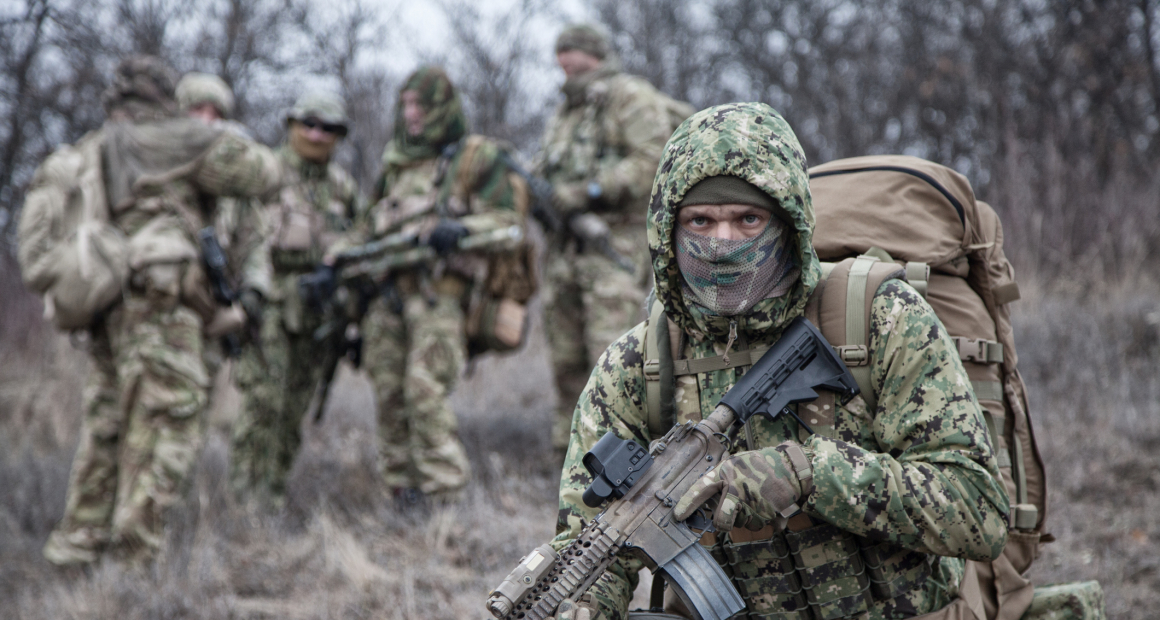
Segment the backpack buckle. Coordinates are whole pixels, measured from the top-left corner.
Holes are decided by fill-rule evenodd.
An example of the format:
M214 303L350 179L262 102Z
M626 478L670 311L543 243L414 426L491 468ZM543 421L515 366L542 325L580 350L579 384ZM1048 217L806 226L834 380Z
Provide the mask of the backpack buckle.
M646 360L643 365L643 370L646 381L660 381L660 360Z
M1003 362L1003 348L1001 343L982 339L961 338L955 338L960 359L964 361L982 363L988 363Z
M835 351L841 360L848 366L863 366L869 364L868 346L864 345L845 345L834 347Z

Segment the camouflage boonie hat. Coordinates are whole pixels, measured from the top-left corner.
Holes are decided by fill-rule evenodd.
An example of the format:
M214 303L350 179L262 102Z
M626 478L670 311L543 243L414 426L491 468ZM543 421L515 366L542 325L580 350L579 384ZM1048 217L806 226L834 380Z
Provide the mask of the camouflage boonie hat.
M558 36L555 46L555 53L559 53L574 49L579 50L601 60L605 59L611 50L608 37L594 26L586 24L577 24L568 27Z
M176 108L174 97L176 74L170 66L158 57L145 55L135 55L123 59L114 72L111 82L102 95L102 102L106 110L129 106L144 108L159 108L162 112L173 113Z
M235 101L233 93L224 81L216 75L197 72L191 72L184 75L177 84L175 91L175 96L180 109L184 111L196 106L207 103L214 105L222 116L227 118L232 115Z
M316 118L324 123L341 125L345 128L349 123L344 102L341 98L334 94L322 92L309 92L300 96L293 107L287 113L286 118L287 122L293 120L302 121L310 117Z

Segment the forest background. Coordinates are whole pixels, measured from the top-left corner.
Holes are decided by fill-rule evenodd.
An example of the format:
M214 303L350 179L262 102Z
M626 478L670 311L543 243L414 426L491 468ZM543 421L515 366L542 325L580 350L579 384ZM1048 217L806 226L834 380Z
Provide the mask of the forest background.
M233 395L220 387L193 490L175 513L160 562L146 573L127 572L109 562L83 573L57 573L40 558L39 549L62 510L68 470L78 437L85 357L42 321L39 301L22 289L13 245L23 193L35 167L57 144L74 141L104 120L99 98L114 65L128 52L158 53L179 69L217 73L236 90L239 119L271 146L281 141L284 111L303 88L330 88L344 93L354 122L338 157L368 189L393 124L397 85L418 63L442 63L462 92L473 131L510 140L526 158L532 154L563 82L550 50L556 31L577 18L603 23L625 68L699 108L732 100L765 100L793 125L812 164L863 154L902 153L935 160L961 171L1000 213L1024 298L1013 307L1016 335L1049 481L1051 543L1031 572L1039 582L1100 578L1111 618L1147 618L1160 601L1160 404L1160 288L1156 278L1160 247L1160 0L595 0L561 5L543 0L439 0L429 3L281 0L0 0L0 618L484 617L482 600L522 555L552 535L558 467L548 449L549 412L555 404L538 317L529 347L514 356L481 359L454 398L476 474L465 504L422 518L393 506L375 480L372 405L365 378L345 367L323 423L306 429L307 442L294 470L288 507L276 513L235 501L222 489Z

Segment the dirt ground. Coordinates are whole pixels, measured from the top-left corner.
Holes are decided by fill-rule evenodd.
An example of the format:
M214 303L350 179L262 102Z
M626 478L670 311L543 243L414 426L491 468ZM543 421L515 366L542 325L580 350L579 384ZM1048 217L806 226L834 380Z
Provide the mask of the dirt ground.
M294 467L287 506L277 511L235 501L224 491L228 454L226 434L234 401L226 389L219 390L196 476L187 500L173 512L163 553L153 568L135 573L107 561L87 570L59 571L43 561L38 552L63 507L68 470L77 439L84 361L64 338L30 338L0 355L0 619L117 618L487 618L482 601L522 555L553 535L557 471L547 439L554 399L542 332L537 327L529 347L518 355L481 361L461 386L454 401L475 473L463 504L426 513L398 508L375 480L372 394L363 375L344 368L322 424L307 425L305 445ZM1160 601L1160 381L1160 295L1148 286L1102 296L1075 290L1031 297L1017 305L1016 332L1023 372L1030 387L1036 435L1048 469L1050 498L1049 524L1058 541L1047 546L1031 572L1037 583L1097 579L1103 584L1110 619L1152 618Z

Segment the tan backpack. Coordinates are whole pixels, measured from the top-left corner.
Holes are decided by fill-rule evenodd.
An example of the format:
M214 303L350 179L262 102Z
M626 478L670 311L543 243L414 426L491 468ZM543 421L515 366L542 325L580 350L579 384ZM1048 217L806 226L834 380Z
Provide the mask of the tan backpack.
M977 576L984 614L978 617L1010 619L1020 618L1032 601L1032 584L1023 575L1038 554L1041 544L1054 539L1043 531L1047 506L1044 468L1035 442L1024 383L1019 373L1008 304L1020 297L1012 268L1004 254L1002 225L992 207L976 199L967 179L949 168L910 156L871 156L834 161L809 170L816 218L814 245L820 259L837 263L826 279L820 328L835 347L849 351L867 344L866 315L882 277L874 278L874 262L893 262L905 270L905 278L926 298L958 346L960 356L983 410L1011 503L1008 543L1001 558L989 563L971 562L970 570ZM846 360L861 385L870 378L859 374L866 362ZM825 308L845 305L844 311L827 314ZM863 386L863 394L872 394L868 384Z
M128 278L128 243L121 231L111 224L104 183L101 154L103 135L100 131L87 134L77 144L61 146L44 161L35 173L21 212L18 235L18 256L25 286L44 297L45 317L61 329L72 330L89 326L99 314L120 299Z
M1034 439L1023 380L1019 374L1008 305L1020 297L1013 270L1002 251L1003 233L998 217L990 206L976 199L966 178L944 166L906 156L874 156L835 161L809 170L816 220L814 246L823 263L823 280L806 311L855 375L870 406L876 405L869 381L868 332L870 307L879 285L891 278L904 278L926 298L957 344L959 353L983 410L1011 503L1008 541L1002 556L993 562L969 562L959 607L967 608L978 618L1013 620L1022 617L1033 599L1033 584L1023 576L1044 543L1054 539L1043 530L1047 505L1044 469ZM673 423L672 390L676 376L716 370L715 357L702 360L674 360L680 353L670 348L680 330L664 318L662 305L652 301L645 346L646 400L650 433L662 433ZM760 358L762 350L734 353L732 367ZM669 329L653 329L664 323Z

